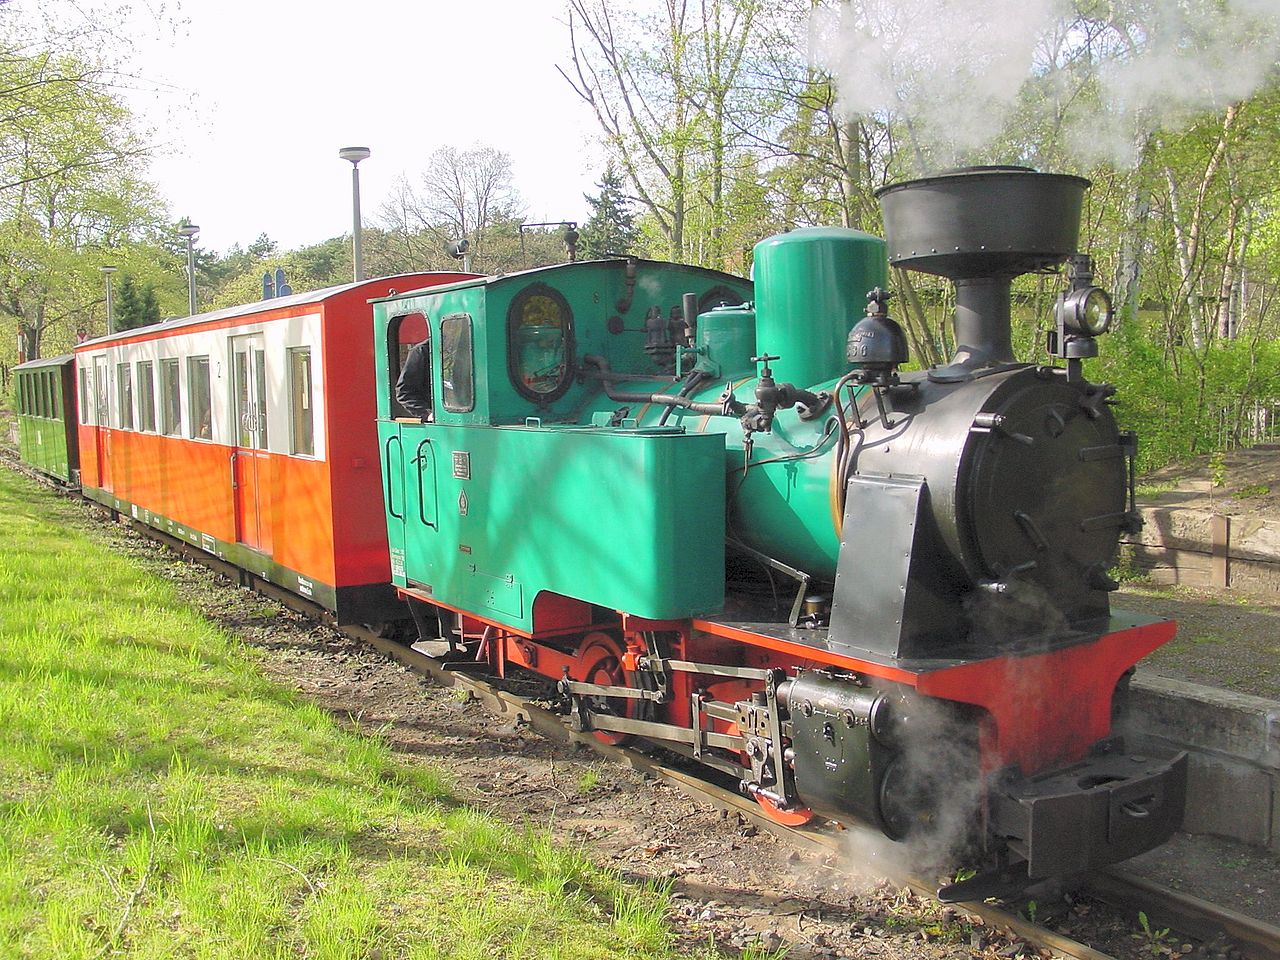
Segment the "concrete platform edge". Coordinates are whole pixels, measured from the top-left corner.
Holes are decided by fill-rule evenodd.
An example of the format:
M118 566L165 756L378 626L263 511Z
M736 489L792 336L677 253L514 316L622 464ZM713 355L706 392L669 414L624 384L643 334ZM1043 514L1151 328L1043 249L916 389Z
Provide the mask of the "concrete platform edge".
M1280 702L1177 680L1139 674L1132 682L1126 721L1120 732L1139 747L1144 743L1189 751L1190 762L1187 807L1183 829L1190 833L1225 837L1280 854Z

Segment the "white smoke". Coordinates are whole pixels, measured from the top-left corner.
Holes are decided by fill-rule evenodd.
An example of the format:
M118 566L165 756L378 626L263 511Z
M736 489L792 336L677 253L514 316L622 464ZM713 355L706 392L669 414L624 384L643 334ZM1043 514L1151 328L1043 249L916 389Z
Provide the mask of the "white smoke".
M1117 0L1106 7L1107 19L1079 15L1070 0L857 0L816 11L810 22L814 62L834 74L842 108L849 115L893 114L907 121L913 141L939 165L971 160L998 139L1012 117L1058 132L1060 145L1084 163L1105 159L1124 164L1147 132L1180 125L1200 110L1219 109L1258 90L1275 71L1280 47L1280 0Z

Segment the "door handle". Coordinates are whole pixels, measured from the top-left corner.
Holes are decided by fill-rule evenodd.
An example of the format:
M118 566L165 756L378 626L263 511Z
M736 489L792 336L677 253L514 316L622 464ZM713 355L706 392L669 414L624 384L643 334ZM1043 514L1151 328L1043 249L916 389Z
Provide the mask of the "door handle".
M425 512L426 501L423 480L424 469L427 459L424 453L424 448L431 448L431 458L430 456L432 486L431 490L433 505L437 512L438 521L438 498L435 486L435 467L437 462L431 440L425 439L418 444L414 461L419 467L417 472L418 480L419 508L420 520L426 526L438 531L438 523L427 519Z
M401 442L398 436L393 435L388 438L384 446L384 471L386 478L387 489L386 494L388 512L395 518L404 521L404 513L397 512L394 505L394 488L393 484L394 478L390 457L390 447L393 442L398 444Z

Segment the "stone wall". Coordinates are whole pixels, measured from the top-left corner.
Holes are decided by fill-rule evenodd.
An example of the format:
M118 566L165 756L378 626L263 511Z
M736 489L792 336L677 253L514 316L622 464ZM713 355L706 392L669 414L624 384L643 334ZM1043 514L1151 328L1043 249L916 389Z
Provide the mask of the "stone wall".
M1132 565L1156 582L1204 588L1225 588L1273 600L1280 599L1280 521L1248 516L1230 516L1174 506L1147 506L1140 509L1144 522L1142 532L1125 538Z
M1183 828L1188 833L1216 835L1241 841L1280 854L1280 703L1176 680L1138 676L1131 686L1124 734L1140 745L1145 743L1189 751L1189 776L1187 805Z

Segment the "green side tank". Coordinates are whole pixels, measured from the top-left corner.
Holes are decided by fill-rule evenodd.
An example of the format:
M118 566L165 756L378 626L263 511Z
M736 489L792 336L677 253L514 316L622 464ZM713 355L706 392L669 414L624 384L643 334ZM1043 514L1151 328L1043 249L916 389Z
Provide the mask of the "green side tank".
M774 379L807 388L842 375L848 368L845 355L847 337L852 327L865 313L867 291L875 287L887 287L887 261L884 241L873 235L845 228L822 227L798 229L763 240L756 245L753 276L756 286L757 348L761 353L782 358L772 364Z

